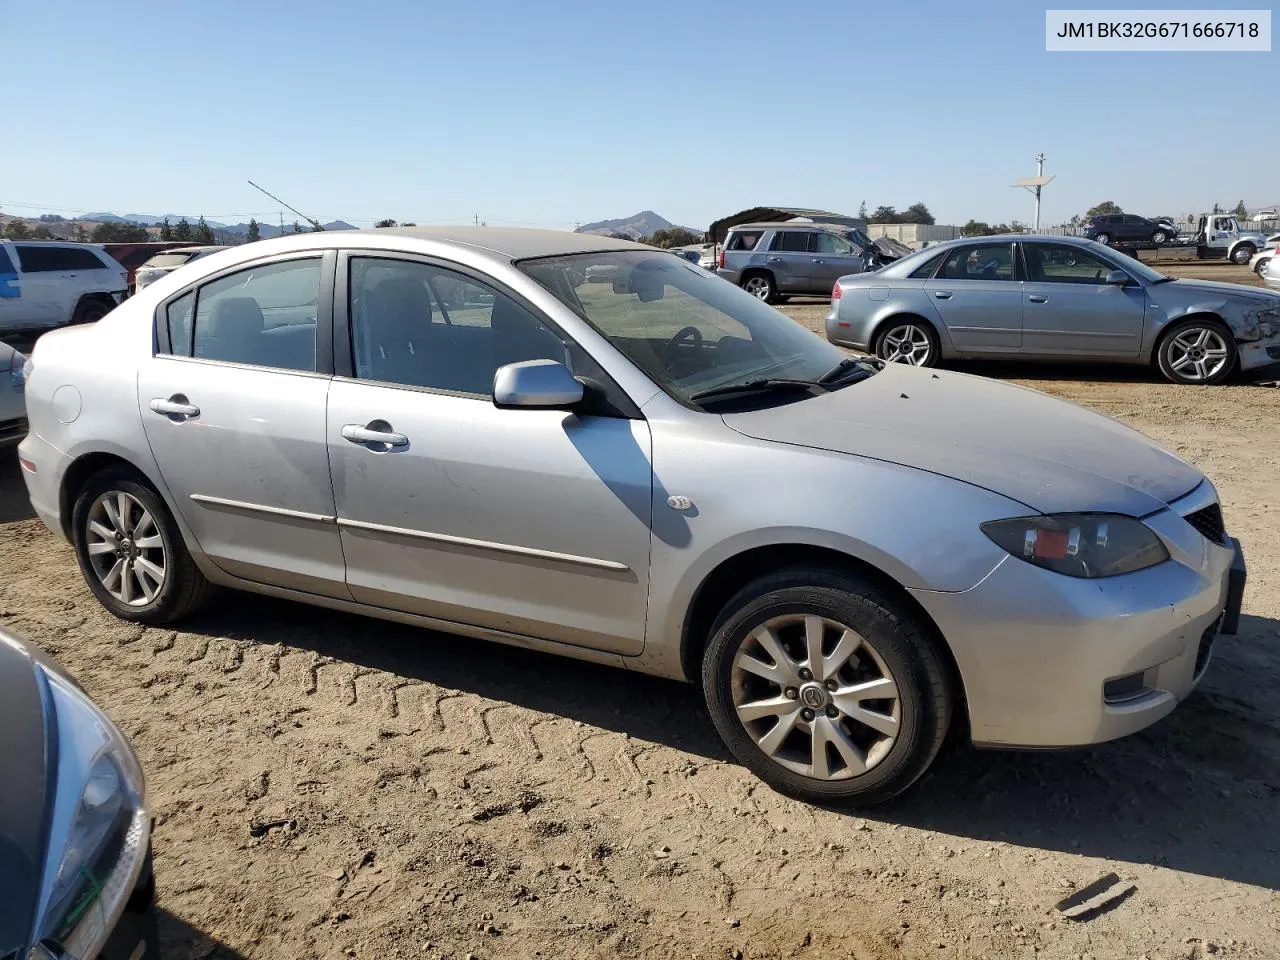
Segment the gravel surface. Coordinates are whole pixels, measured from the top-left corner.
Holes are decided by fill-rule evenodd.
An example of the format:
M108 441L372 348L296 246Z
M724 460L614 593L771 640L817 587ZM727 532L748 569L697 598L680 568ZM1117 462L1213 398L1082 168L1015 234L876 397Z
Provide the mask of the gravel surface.
M954 745L907 797L888 807L853 814L811 807L777 796L732 762L718 743L694 687L351 616L229 592L179 630L143 629L108 617L82 585L71 550L31 518L12 451L0 452L0 621L54 652L132 737L147 773L156 818L155 851L166 958L452 957L857 958L1179 958L1280 956L1280 714L1280 390L1241 385L1201 389L1170 386L1139 370L1017 366L971 369L1004 376L1117 416L1207 471L1221 491L1229 529L1244 542L1251 570L1239 637L1222 639L1201 689L1164 722L1131 739L1091 749L1051 753L978 752ZM1053 903L1112 870L1137 889L1113 909L1085 923L1063 920ZM812 326L826 306L798 304L785 311Z

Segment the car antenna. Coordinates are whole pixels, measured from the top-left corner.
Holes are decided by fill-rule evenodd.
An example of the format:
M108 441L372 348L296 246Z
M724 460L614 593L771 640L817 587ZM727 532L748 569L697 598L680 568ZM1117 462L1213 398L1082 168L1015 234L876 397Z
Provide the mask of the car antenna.
M323 232L324 228L317 220L310 218L257 184L250 180L246 180L249 184L272 199L281 204L309 223L316 232Z

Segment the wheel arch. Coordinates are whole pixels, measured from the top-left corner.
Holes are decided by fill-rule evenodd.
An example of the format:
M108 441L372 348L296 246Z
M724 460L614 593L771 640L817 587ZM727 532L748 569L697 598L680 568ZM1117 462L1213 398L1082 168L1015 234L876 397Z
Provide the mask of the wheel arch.
M109 312L117 306L116 302L110 294L105 292L91 292L80 295L72 312L73 320L86 307L92 304L100 304Z
M1147 362L1151 364L1158 364L1160 351L1170 336L1172 330L1188 321L1210 322L1220 327L1234 338L1230 325L1219 313L1209 309L1198 309L1170 318L1156 333Z
M956 700L956 716L967 730L968 710L962 675L955 657L939 627L929 613L901 583L872 563L836 549L805 543L781 543L750 547L724 559L705 576L693 593L682 625L680 659L685 679L695 681L701 674L702 659L716 620L727 602L743 587L761 575L794 566L820 566L864 579L896 600L914 617L943 660Z
M123 456L108 451L94 451L80 455L68 465L61 478L58 493L60 526L64 535L70 542L73 534L71 523L75 502L80 492L91 477L110 467L121 467L129 470L164 499L163 495L145 472Z

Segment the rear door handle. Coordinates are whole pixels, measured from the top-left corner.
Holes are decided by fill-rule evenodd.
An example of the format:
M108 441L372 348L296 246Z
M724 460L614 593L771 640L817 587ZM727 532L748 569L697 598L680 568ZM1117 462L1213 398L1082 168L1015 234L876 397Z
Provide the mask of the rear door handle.
M1041 295L1032 295L1028 294L1028 300L1033 303L1043 303L1047 302L1047 296Z
M376 429L371 426L363 426L356 424L345 424L341 430L341 435L350 442L361 444L383 444L394 447L407 446L409 441L405 435L393 432L389 429Z
M200 409L196 406L186 402L186 398L180 394L176 394L168 399L155 398L150 401L150 409L159 414L185 419L199 417Z
M954 295L948 291L935 291L933 296L937 299L942 300L949 300Z

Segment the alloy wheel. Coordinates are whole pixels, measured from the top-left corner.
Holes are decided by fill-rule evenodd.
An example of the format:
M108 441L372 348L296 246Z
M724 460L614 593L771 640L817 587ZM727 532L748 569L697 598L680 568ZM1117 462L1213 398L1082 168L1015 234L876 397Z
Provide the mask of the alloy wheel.
M891 328L880 339L878 353L881 358L887 361L919 366L927 365L931 358L932 346L927 331L914 324L905 324Z
M156 519L138 499L126 492L112 489L99 496L89 510L86 522L86 548L90 564L103 587L116 599L131 606L145 606L153 601L164 586L167 569L167 557L162 535Z
M747 279L742 288L747 292L761 300L766 300L769 296L771 292L771 285L765 277L755 275Z
M1204 382L1219 374L1230 361L1230 354L1224 338L1217 330L1207 327L1190 327L1174 336L1166 349L1168 367L1179 377L1190 382Z
M773 617L753 630L743 642L732 662L731 685L733 706L744 729L771 760L792 772L824 781L846 780L864 774L884 760L897 740L901 726L901 701L897 682L876 648L853 628L832 619L814 614L792 614Z

